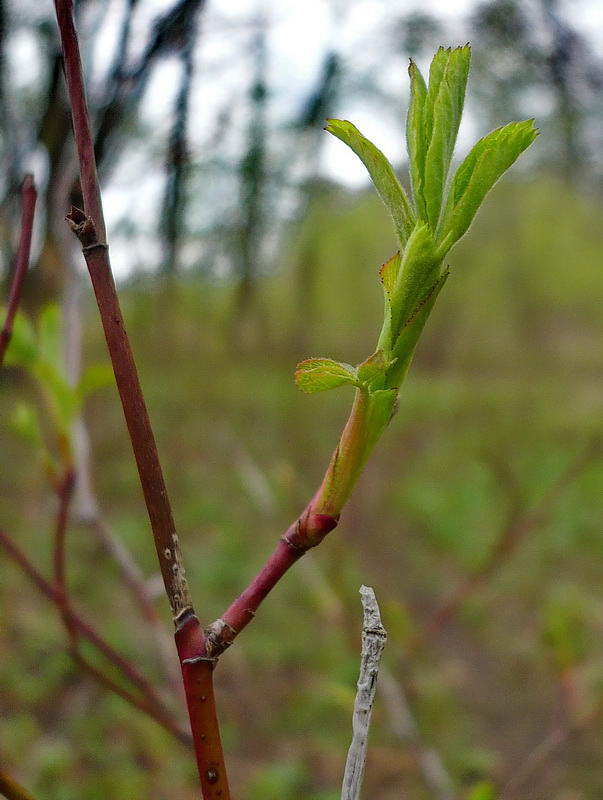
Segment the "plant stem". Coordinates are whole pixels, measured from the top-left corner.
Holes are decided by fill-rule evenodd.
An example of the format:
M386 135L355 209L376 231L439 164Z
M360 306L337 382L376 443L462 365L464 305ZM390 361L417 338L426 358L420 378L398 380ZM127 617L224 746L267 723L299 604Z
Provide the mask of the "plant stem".
M158 708L146 699L137 696L119 684L86 659L75 647L71 653L72 658L79 667L90 674L100 684L113 693L117 695L134 707L151 717L163 727L171 733L182 743L189 747L192 746L192 739L189 731L181 727L171 714L163 708Z
M100 242L92 219L78 209L72 208L67 218L81 243L95 293L107 344L142 486L162 575L175 623L193 609L184 570L178 538L156 445L130 344L126 331L112 274L106 245Z
M154 604L154 597L141 569L123 543L112 531L103 517L100 508L96 506L93 517L85 521L93 530L108 555L114 562L122 578L138 605L152 633L158 652L158 656L166 679L174 694L184 699L184 692L179 668L171 636Z
M65 613L70 623L78 633L91 644L138 689L148 701L145 707L138 703L134 704L145 711L158 722L172 732L178 727L172 722L169 728L164 722L171 716L169 711L148 680L126 659L111 646L96 630L94 626L68 605ZM6 532L0 529L0 544L14 561L47 598L59 607L62 599L60 593L35 567L24 552L20 549ZM182 741L185 737L179 729L178 736ZM122 693L122 697L129 699Z
M0 335L0 366L2 365L6 351L12 335L13 322L20 303L23 286L29 262L34 214L37 197L37 192L32 175L27 174L23 181L21 189L21 223L20 240L15 269L10 290L6 317Z
M221 744L212 685L213 663L199 660L206 657L203 630L194 612L184 571L180 548L158 454L135 363L124 324L112 274L106 241L106 235L78 43L71 0L54 0L63 51L66 80L70 101L85 213L72 208L68 219L81 244L93 285L124 414L137 465L165 587L176 626L176 639L204 800L229 800L230 795ZM207 741L211 741L211 762L207 761ZM195 689L202 684L206 691L200 698Z
M206 655L206 640L199 621L193 614L186 618L175 633L176 644L181 665L185 692L193 736L194 747L200 777L203 796L204 800L229 800L230 794L224 763L213 685L213 672L216 660Z
M33 796L13 779L0 769L0 793L8 800L34 800Z
M174 617L192 607L181 563L180 551L171 509L155 441L129 341L125 328L113 279L106 242L106 234L83 80L77 35L73 18L71 0L56 0L55 5L63 49L65 73L71 106L73 125L80 170L80 176L85 214L74 208L68 218L82 244L97 300L118 389L138 469L153 533L163 579Z
M359 390L356 394L352 409L319 489L298 519L289 527L264 565L248 586L228 608L223 615L206 629L207 651L210 656L217 657L231 644L239 633L252 621L260 604L292 565L310 549L321 543L327 534L337 526L340 514L359 476L370 451L366 436L368 421L367 394Z
M75 483L75 474L72 468L68 467L57 489L57 495L59 503L55 530L53 559L55 588L60 599L59 606L68 634L74 644L77 637L76 630L69 618L69 603L66 584L65 561L65 550L70 501L72 497Z

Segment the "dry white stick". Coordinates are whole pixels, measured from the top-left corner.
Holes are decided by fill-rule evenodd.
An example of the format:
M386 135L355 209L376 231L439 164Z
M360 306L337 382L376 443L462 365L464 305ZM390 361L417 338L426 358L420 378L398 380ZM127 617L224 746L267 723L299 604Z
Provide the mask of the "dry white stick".
M363 585L360 589L364 615L362 638L362 648L360 672L352 722L353 735L346 762L342 788L341 800L359 800L365 764L369 729L376 688L381 656L386 642L387 634L381 622L379 609L373 589Z

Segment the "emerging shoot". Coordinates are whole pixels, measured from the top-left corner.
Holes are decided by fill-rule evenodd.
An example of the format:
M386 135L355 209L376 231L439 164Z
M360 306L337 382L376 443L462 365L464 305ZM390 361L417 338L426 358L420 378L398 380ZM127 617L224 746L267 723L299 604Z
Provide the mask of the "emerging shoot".
M532 120L510 123L492 132L476 143L449 181L449 174L463 109L471 55L470 45L451 49L440 48L432 60L427 84L414 62L409 65L411 93L406 125L406 134L412 195L409 199L392 166L381 151L349 121L330 119L325 129L346 143L363 162L380 197L391 215L400 248L379 270L385 301L384 321L375 352L357 367L324 358L313 358L299 363L295 375L296 385L309 394L345 384L355 385L357 392L354 408L324 482L314 502L315 511L338 515L350 492L369 454L394 413L399 388L406 375L423 328L448 275L444 260L453 246L467 231L486 195L496 182L534 140L538 133Z

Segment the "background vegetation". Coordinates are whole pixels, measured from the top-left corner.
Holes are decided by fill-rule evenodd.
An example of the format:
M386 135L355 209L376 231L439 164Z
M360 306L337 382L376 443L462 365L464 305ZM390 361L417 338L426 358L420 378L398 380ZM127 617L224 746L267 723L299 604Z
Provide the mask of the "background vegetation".
M603 578L601 421L603 240L599 158L602 64L578 26L580 3L569 10L547 0L519 5L508 0L472 7L466 17L435 19L396 3L396 14L378 14L360 51L339 43L324 48L314 84L299 90L294 114L271 89L271 32L282 17L256 13L221 19L210 3L162 4L145 41L135 25L128 65L100 65L93 91L100 125L107 118L106 200L125 210L113 220L124 307L167 474L191 583L203 618L214 619L260 565L280 532L300 510L318 483L350 402L345 390L309 398L294 390L292 368L304 356L327 355L356 364L377 332L381 300L376 270L394 249L388 219L373 194L331 181L328 154L320 152L322 118L381 103L385 121L403 115L376 63L388 47L395 98L405 84L403 59L431 51L433 43L472 40L477 59L469 90L478 134L501 121L536 113L543 134L527 167L497 186L468 238L451 258L452 275L434 311L403 392L398 414L371 462L334 537L292 571L228 654L218 675L219 701L235 796L248 800L335 800L345 755L359 654L359 583L375 586L390 636L384 660L406 698L419 733L391 727L391 697L376 706L365 793L374 800L434 798L424 766L425 754L435 749L455 785L449 797L596 800L603 792L600 744L603 704ZM70 660L58 615L4 556L0 560L0 762L42 799L93 800L109 797L193 798L196 778L188 751L161 728L97 685ZM34 154L44 154L47 213L39 220L36 263L28 282L27 311L35 318L50 299L71 310L81 282L69 246L60 240L56 199L70 193L72 163L66 122L58 133L62 94L48 91L57 47L49 6L2 3L4 201L1 223L6 272L10 274L14 185ZM26 373L10 368L0 383L0 519L41 568L48 567L55 502L39 452L14 429L15 408L25 400L43 409L38 389ZM93 482L106 519L154 585L156 562L115 390L109 386L90 398L84 414L91 441ZM98 540L76 515L69 532L69 579L73 595L109 638L152 676L159 676L150 636L135 632L130 617L138 612ZM228 30L245 43L225 106L200 119L191 82L220 82L229 53ZM181 69L180 104L162 111L172 127L153 130L149 97L164 61ZM84 364L107 362L96 313L86 282L81 300ZM14 93L15 47L26 28L44 57L31 83ZM148 217L137 212L131 183L147 157ZM78 5L93 48L92 22L117 6L89 0ZM456 591L452 612L435 614ZM124 107L103 117L111 97ZM142 14L135 1L118 8ZM540 746L558 732L555 748ZM167 604L157 604L168 625Z

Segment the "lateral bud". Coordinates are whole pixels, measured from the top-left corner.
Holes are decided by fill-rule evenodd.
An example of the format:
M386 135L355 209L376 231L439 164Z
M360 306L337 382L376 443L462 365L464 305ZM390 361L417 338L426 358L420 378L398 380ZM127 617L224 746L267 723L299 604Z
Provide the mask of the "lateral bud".
M98 241L96 228L92 219L85 214L82 210L72 205L66 219L75 235L78 237L84 249L98 245Z
M211 658L216 658L220 655L232 644L237 632L230 624L223 619L219 618L206 628L204 632L207 655Z
M304 552L320 544L327 534L335 528L339 521L339 516L313 512L310 507L301 516L298 520L293 531L284 538L289 545Z
M305 527L307 539L311 542L310 546L314 546L320 543L324 537L338 525L339 520L339 516L334 516L326 514L314 513L309 513Z

